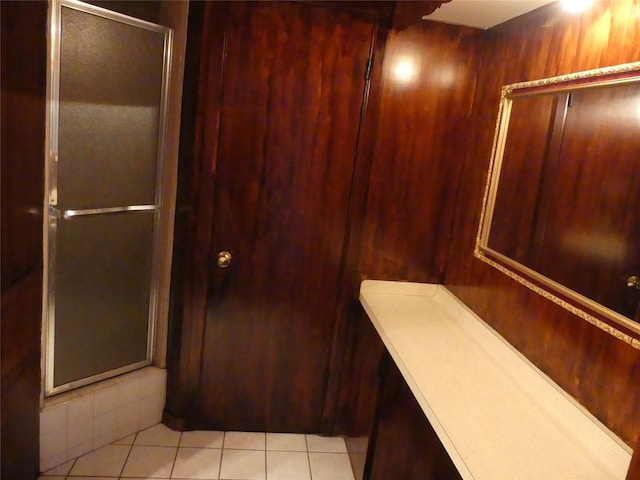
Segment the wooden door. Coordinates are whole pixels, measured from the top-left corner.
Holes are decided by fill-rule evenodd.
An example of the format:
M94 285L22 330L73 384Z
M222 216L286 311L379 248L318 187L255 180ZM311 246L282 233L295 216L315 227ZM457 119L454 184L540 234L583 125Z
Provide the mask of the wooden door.
M210 274L199 399L199 423L210 428L267 431L319 431L345 235L368 57L374 29L370 23L330 9L285 2L265 3L231 3L222 89L222 98L213 213ZM234 258L224 270L216 264L216 254L228 250Z
M627 286L627 277L640 274L640 249L637 244L640 233L640 217L638 207L640 203L640 113L640 84L631 84L584 90L573 92L567 112L560 153L549 182L547 193L549 199L548 214L541 218L545 228L539 272L630 318L634 318L640 298L640 291Z

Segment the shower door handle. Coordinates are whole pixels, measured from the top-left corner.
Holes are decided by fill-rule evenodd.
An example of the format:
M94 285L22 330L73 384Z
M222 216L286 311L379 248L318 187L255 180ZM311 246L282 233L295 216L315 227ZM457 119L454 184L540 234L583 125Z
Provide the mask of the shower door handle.
M53 206L49 206L49 215L59 219L69 219L73 217L95 215L99 215L143 211L153 211L159 208L155 205L129 205L131 206L117 207L110 207L93 209L61 210Z

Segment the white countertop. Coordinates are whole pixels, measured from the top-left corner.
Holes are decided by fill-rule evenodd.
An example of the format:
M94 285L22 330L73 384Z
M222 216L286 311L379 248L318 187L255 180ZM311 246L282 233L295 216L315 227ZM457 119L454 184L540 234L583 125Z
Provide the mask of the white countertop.
M600 480L611 479L624 480L631 460L631 449L579 405L441 285L364 280L361 287L360 301L463 479L488 480Z

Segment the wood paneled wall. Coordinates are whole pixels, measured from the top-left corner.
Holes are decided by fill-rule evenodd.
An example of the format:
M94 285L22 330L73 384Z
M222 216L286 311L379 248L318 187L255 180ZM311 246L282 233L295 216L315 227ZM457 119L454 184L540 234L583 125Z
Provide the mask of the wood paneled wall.
M464 163L445 280L448 287L519 350L629 444L633 446L640 431L640 352L546 300L473 257L473 253L496 118L501 85L640 60L640 2L636 0L599 1L589 12L573 16L561 11L555 4L502 25L490 32L486 42L479 84L473 111L473 142L465 157L454 160Z
M208 45L222 45L218 42L208 41L208 37L203 37L203 26L205 15L205 2L191 2L189 8L189 15L183 89L183 94L174 232L167 351L167 391L172 393L167 395L163 422L175 429L184 429L184 412L188 394L193 394L194 386L186 387L190 362L180 359L191 340L189 327L183 323L184 319L195 315L193 311L195 299L206 295L206 269L199 269L199 278L195 278L196 267L205 261L204 255L208 255L208 230L199 227L198 211L211 202L211 198L192 186L199 185L199 177L211 171L207 165L196 164L196 126L198 107L203 111L198 94L201 70L208 67L200 63L201 50ZM224 29L217 29L220 36L224 36ZM220 47L219 62L222 57L222 47ZM203 303L198 311L205 310ZM191 254L198 251L198 255Z
M1 342L1 478L27 480L38 478L40 375L40 340L42 281L42 206L44 179L44 158L46 87L46 48L47 2L12 2L2 1L1 5L1 138L1 186L2 198L1 221L2 229L1 268L2 275L1 304L2 331Z
M476 59L478 30L428 22L422 23L403 31L393 31L386 46L383 68L379 110L371 139L373 143L372 165L368 179L368 193L359 252L359 271L361 278L389 279L438 283L442 279L445 267L447 247L450 239L454 204L461 164L452 160L463 154L471 129L469 123L478 67ZM398 75L398 67L405 63L416 70L405 79Z
M446 450L400 371L387 351L385 353L379 366L380 376L376 421L370 438L363 480L388 480L392 478L406 480L458 480L462 478Z
M360 280L365 277L442 282L453 215L453 206L461 165L450 161L451 157L462 157L470 131L470 117L478 67L477 30L424 22L404 30L386 30L389 20L380 12L373 20L379 27L374 49L373 71L361 129L361 139L356 161L343 269L339 281L341 286L330 366L329 384L324 407L324 431L366 433L371 419L375 382L373 376L383 347L360 312L357 298ZM210 132L216 128L219 94L211 93L184 110L193 118L183 120L182 180L189 176L190 192L188 219L177 220L176 225L189 225L189 233L180 242L192 247L175 249L176 253L186 253L184 269L174 277L174 302L169 353L170 391L165 419L178 427L182 416L188 411L198 387L199 356L189 345L198 344L203 327L205 305L202 301L209 280L205 266L211 225L205 221L211 202L216 142L202 140L203 131L192 125L207 125ZM215 16L204 12L205 25L190 24L193 41L188 50L203 60L199 64L202 81L216 82L223 67L224 4L204 8L220 10ZM406 57L411 58L419 72L406 83L395 82L393 72L397 63ZM185 89L185 99L192 99L196 91ZM216 18L221 25L213 25L211 18ZM203 119L202 123L194 122L196 115ZM370 342L378 346L369 352ZM196 145L195 153L188 144Z
M334 373L329 383L324 419L339 432L366 433L373 403L373 373L382 348L358 307L357 294L360 279L369 278L431 282L443 282L533 361L630 444L634 441L640 427L639 400L640 353L524 288L472 256L501 85L640 59L638 0L601 1L591 12L572 18L549 7L503 25L489 32L425 22L402 31L379 29L368 102L356 168L345 263L334 337L338 347L331 363ZM185 280L183 317L202 315L203 305L197 303L207 285L206 271ZM175 379L183 393L169 400L177 412L184 409L197 384L188 384L188 371L197 368L199 357L191 355L187 363L168 365L183 370ZM174 324L174 353L184 355L187 345L197 340L203 326ZM393 71L399 59L408 56L421 67L419 76L404 84L393 80ZM191 237L202 249L207 248L210 226L197 223L198 211L191 211ZM198 100L199 114L217 122L215 97ZM207 208L210 189L190 191L190 208ZM214 49L200 68L219 69L223 52ZM210 165L194 165L194 184L206 185L199 176L210 175ZM206 252L197 250L185 269L195 268ZM210 151L198 154L210 159L215 152Z
M375 369L384 348L358 302L359 283L365 278L439 283L443 280L462 163L454 160L464 156L471 136L471 113L478 72L481 30L423 21L404 30L391 30L374 63L370 104L365 121L361 171L358 178L359 195L353 201L353 219L347 255L347 277L342 292L341 308L338 312L338 326L346 325L345 341L348 346L345 356L335 430L353 435L367 434L375 399ZM401 62L407 62L415 68L414 74L402 80L395 72ZM361 215L359 201L364 203Z

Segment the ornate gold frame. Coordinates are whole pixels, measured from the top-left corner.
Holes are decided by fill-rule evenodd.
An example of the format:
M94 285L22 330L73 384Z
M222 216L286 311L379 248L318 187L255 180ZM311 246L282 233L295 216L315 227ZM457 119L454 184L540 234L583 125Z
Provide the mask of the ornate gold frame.
M474 252L475 257L490 265L531 290L567 310L634 348L640 350L640 325L626 317L589 299L511 259L488 247L488 239L500 172L511 108L512 99L519 96L573 90L598 86L640 82L640 61L537 80L506 85L502 87L501 96L493 142L491 155Z

